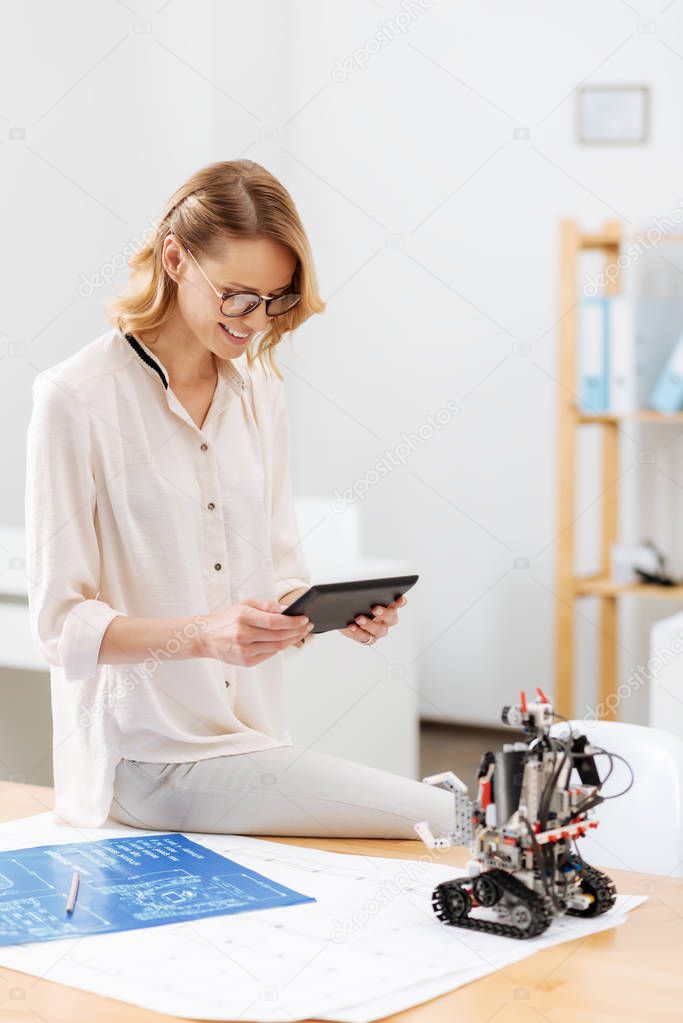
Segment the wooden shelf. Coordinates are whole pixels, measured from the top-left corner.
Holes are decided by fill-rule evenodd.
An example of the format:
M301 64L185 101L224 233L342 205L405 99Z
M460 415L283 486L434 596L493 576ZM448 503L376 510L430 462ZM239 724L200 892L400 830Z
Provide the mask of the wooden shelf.
M585 596L594 596L599 600L597 687L597 701L607 708L607 717L616 717L610 697L618 689L618 614L620 598L628 596L683 600L683 585L669 587L644 584L621 585L611 580L611 548L619 538L619 518L620 442L625 431L618 428L621 423L648 423L683 427L683 411L665 414L648 408L626 413L588 413L578 407L577 397L579 310L581 297L579 282L582 256L588 250L599 253L606 269L617 264L621 246L630 240L618 219L605 221L601 230L583 233L575 219L562 220L559 242L559 304L557 325L558 337L557 527L556 562L555 706L564 717L573 718L576 712L574 674L575 661L576 603ZM602 427L596 439L600 452L600 483L599 562L596 576L577 578L575 566L576 527L576 480L578 465L578 425L597 424ZM603 295L617 295L620 290L619 274L607 274ZM683 240L683 235L672 236L666 239Z
M592 233L583 233L578 235L578 247L584 250L617 248L618 249L621 243L621 227L619 221L613 221L608 223L602 232Z
M619 538L620 468L620 442L626 431L618 426L625 423L647 423L683 427L683 411L665 414L648 408L626 413L588 413L579 408L577 397L579 310L581 297L579 283L581 259L586 250L601 253L606 268L617 265L622 243L626 242L621 222L616 219L605 222L601 231L582 232L574 219L562 220L559 243L559 314L557 322L558 339L557 526L556 559L555 706L562 715L571 719L576 713L574 673L575 661L576 603L588 595L599 601L597 685L597 702L607 708L606 717L616 717L610 696L616 692L619 684L618 617L620 598L627 596L683 600L683 585L669 587L644 584L621 585L611 580L611 548ZM596 439L600 452L600 483L599 562L596 576L577 578L575 564L576 528L576 480L578 465L578 425L596 424L602 427ZM620 290L619 275L607 274L603 295L617 295Z
M683 424L683 411L674 413L662 413L655 410L646 409L620 413L585 413L576 407L576 417L578 422L584 424L614 424L622 421L645 422L659 423L667 425L678 424Z
M631 596L667 599L683 599L683 585L671 586L638 583L632 584L621 584L604 577L592 576L594 577L578 577L574 579L574 592L576 596L591 596L608 597Z

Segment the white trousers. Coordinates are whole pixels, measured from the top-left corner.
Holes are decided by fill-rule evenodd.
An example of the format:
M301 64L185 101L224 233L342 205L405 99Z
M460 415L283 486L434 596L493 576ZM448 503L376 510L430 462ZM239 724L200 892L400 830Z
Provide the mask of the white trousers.
M251 753L223 755L191 762L165 764L124 759L117 764L110 817L127 825L144 829L251 835L418 839L413 824L426 819L435 835L443 835L453 828L453 796L449 791L382 770L296 746L284 746Z

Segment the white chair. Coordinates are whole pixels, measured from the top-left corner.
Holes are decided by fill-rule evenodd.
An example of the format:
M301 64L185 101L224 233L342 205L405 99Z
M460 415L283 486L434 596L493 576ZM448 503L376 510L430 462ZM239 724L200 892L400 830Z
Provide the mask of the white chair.
M683 740L683 613L678 613L653 623L650 630L650 656L645 674L649 703L649 725L673 733Z
M572 726L585 734L594 745L625 758L634 773L633 785L624 795L600 804L594 811L600 825L578 842L579 851L588 862L598 867L613 867L637 872L683 876L683 741L673 734L644 726L610 721L587 722L574 720ZM629 771L621 761L615 759L613 771L603 790L605 797L626 789L630 779ZM599 756L596 761L601 777L605 777L610 764L607 757ZM559 737L566 732L566 723L553 725L552 734Z

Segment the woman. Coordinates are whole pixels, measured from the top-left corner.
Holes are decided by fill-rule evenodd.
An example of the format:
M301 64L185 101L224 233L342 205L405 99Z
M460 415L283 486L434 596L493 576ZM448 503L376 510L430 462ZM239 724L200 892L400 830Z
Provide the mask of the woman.
M282 336L322 310L307 236L289 193L268 171L249 160L235 160L205 166L175 192L148 242L132 258L129 286L107 309L113 328L35 379L28 442L26 507L30 612L34 634L51 668L56 814L73 825L99 827L108 819L145 829L252 834L415 838L413 823L424 818L445 831L451 826L451 796L443 789L295 746L283 720L282 654L311 640L308 618L281 613L311 582L300 544L291 490L289 429L282 377L273 356ZM351 641L372 645L397 624L402 598L341 631Z

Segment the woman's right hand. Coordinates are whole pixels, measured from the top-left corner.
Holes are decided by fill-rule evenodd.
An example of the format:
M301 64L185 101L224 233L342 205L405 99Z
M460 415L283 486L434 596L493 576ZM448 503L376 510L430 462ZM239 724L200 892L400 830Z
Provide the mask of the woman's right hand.
M254 666L299 641L312 630L313 625L305 615L283 615L280 602L245 599L225 610L206 616L207 626L197 637L198 649L196 656L214 658L228 663L246 666Z

